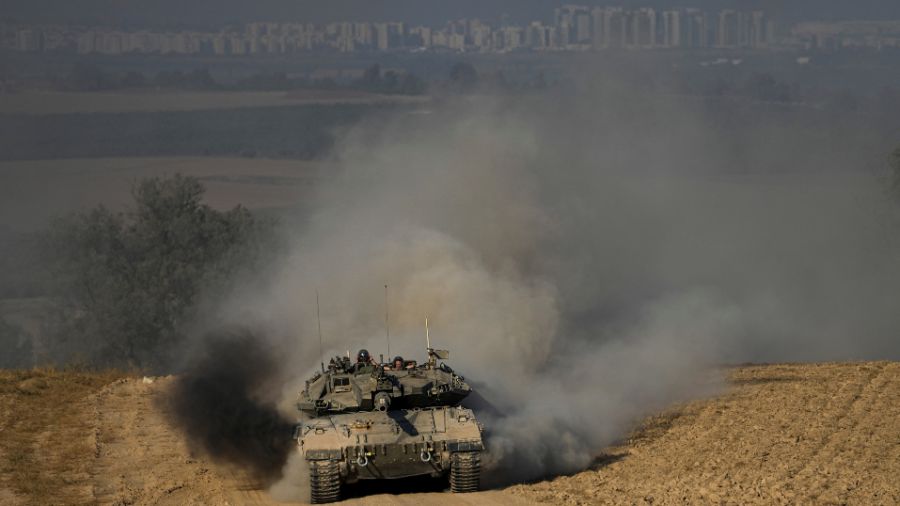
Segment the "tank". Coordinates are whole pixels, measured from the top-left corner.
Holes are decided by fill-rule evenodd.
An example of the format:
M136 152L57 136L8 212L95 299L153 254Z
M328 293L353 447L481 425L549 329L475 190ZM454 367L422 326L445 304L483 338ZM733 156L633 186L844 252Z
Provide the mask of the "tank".
M298 404L303 420L295 429L294 435L300 450L309 466L311 502L315 504L339 501L343 486L362 480L391 479L428 475L436 477L449 476L450 492L461 493L477 491L480 483L483 427L476 420L473 411L459 405L472 391L465 380L442 361L449 358L449 351L427 348L428 360L421 365L412 360L386 364L370 361L352 362L349 357L335 357L309 380L300 394Z

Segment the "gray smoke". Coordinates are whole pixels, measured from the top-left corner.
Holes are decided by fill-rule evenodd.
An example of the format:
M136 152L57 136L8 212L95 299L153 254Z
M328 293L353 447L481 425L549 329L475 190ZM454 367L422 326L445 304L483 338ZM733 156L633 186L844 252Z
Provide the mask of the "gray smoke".
M458 100L429 112L363 124L344 136L334 156L340 170L320 186L313 217L304 230L288 231L295 239L289 258L274 268L266 291L239 294L222 314L296 336L295 357L284 357L297 374L283 392L287 407L313 366L299 357L317 356L315 289L319 289L326 356L362 348L385 354L383 286L388 285L393 353L423 359L425 316L429 319L433 345L452 350L451 365L474 382L499 414L482 414L490 433L489 476L498 484L581 470L640 417L680 400L715 392L721 385L714 366L727 362L897 357L898 236L892 208L876 179L852 164L863 156L846 145L840 157L828 157L807 137L771 139L766 116L737 119L723 129L701 105L606 88L570 97Z

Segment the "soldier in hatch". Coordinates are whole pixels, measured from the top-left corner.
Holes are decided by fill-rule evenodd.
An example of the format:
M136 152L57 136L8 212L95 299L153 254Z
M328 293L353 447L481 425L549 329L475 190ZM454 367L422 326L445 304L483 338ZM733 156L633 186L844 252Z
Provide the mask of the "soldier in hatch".
M376 364L372 360L368 350L362 348L357 355L357 361L353 368L353 372L356 374L370 374L376 370Z
M392 370L396 371L400 371L405 370L406 367L405 362L401 356L396 356L393 361L393 363Z

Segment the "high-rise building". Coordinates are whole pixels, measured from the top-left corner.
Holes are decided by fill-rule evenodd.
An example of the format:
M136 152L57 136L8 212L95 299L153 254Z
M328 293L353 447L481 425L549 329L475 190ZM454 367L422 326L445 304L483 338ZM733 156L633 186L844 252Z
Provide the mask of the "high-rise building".
M739 38L739 13L733 10L728 9L719 12L718 16L715 46L722 48L733 48L738 46Z
M564 47L573 44L585 44L590 43L591 35L591 14L588 7L577 5L565 5L554 10L554 25L557 29L560 47Z
M661 20L662 23L661 38L658 43L663 46L672 48L681 47L683 42L682 33L682 24L681 26L682 15L681 11L676 10L662 11Z
M432 43L432 28L422 26L418 26L410 29L410 40L416 45L423 47L431 47Z
M535 21L530 24L526 29L524 37L525 37L524 46L536 49L544 49L550 47L550 27L544 26L541 22Z
M390 40L387 23L375 23L373 26L375 34L376 48L381 51L384 51L390 48Z
M452 49L460 52L465 51L466 47L466 38L464 34L460 33L450 33L448 39L448 47Z
M21 51L31 52L34 51L41 51L43 48L43 37L41 32L33 29L26 29L22 30L19 30L16 35L16 50Z
M575 15L574 22L574 33L575 43L580 44L590 44L592 39L592 21L591 16L587 9L583 9L578 11Z
M631 13L631 30L632 38L629 45L636 47L641 47L648 48L656 45L656 13L654 9L648 8L641 8Z
M472 20L469 25L468 30L468 43L482 50L484 50L490 46L491 34L492 30L490 26L478 20Z
M524 44L524 31L522 28L513 26L508 26L500 29L500 31L502 38L503 49L508 50L513 50L522 47Z
M626 46L629 32L629 17L623 9L615 7L613 8L607 8L604 17L604 27L603 31L604 39L604 47L611 48L620 48Z
M698 9L687 9L684 13L682 26L684 46L691 48L704 48L710 46L710 28L708 20L708 16L705 12Z
M359 23L355 23L353 29L353 34L354 46L358 49L372 49L375 45L375 41L374 32L370 23L364 22Z
M600 7L596 7L591 11L592 25L592 44L594 49L599 49L605 47L605 16L606 10Z
M229 38L224 34L217 34L213 39L213 53L218 56L223 56L227 55L231 53L230 48Z
M753 11L750 16L750 36L749 45L753 48L764 48L772 46L775 41L775 29L774 20L770 19L763 11Z

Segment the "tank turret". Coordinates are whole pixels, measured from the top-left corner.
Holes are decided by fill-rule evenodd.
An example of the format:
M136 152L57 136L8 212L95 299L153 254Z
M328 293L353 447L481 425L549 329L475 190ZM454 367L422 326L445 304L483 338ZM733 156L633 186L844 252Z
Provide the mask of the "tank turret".
M429 360L419 366L415 361L404 361L398 369L394 364L366 363L351 364L348 358L339 356L331 359L327 368L307 381L298 403L298 410L311 417L358 411L407 409L458 405L471 391L469 385L445 363L437 364L437 359L449 359L449 352L445 350L429 350Z

